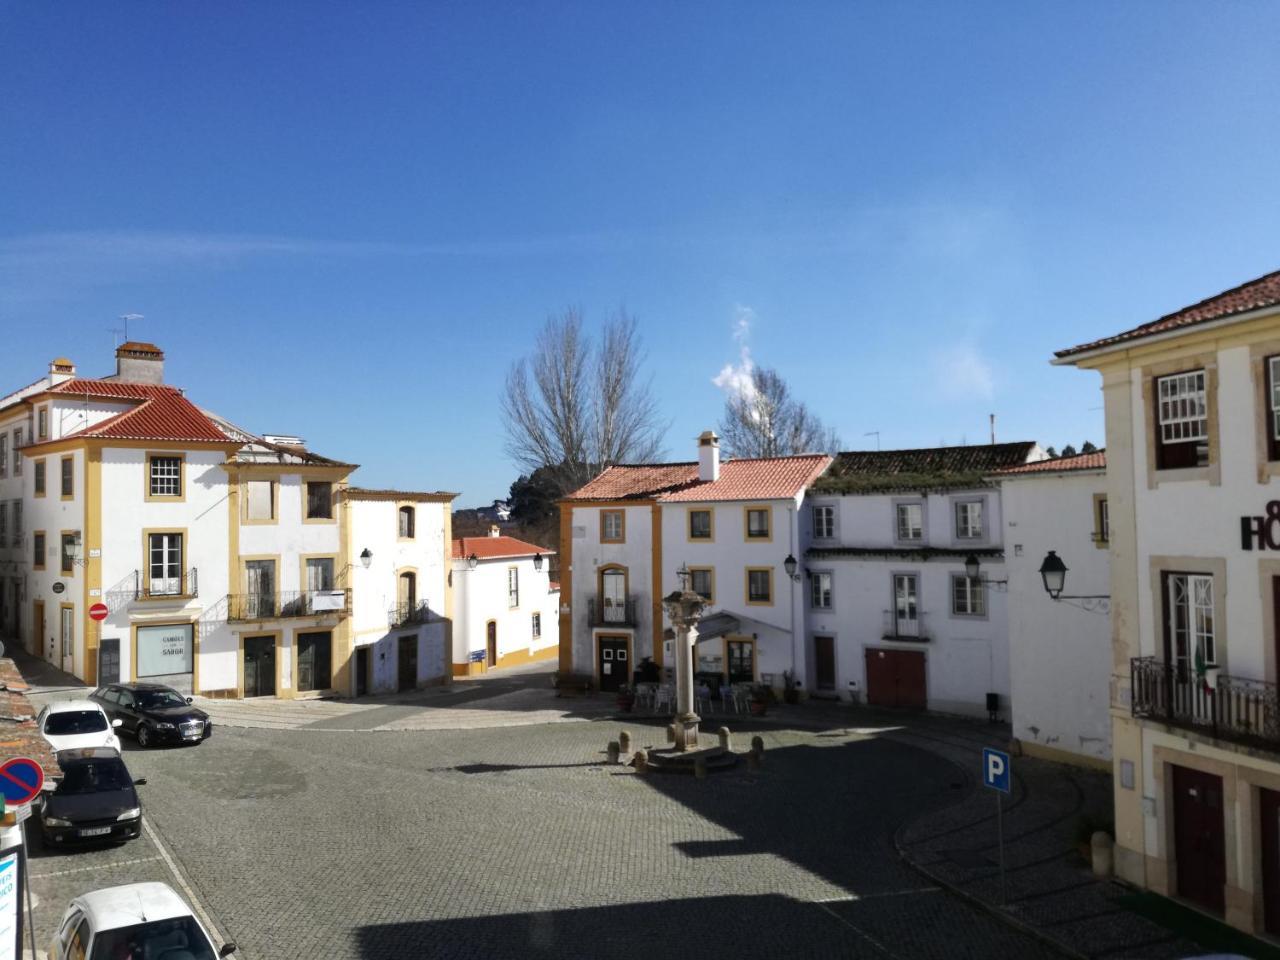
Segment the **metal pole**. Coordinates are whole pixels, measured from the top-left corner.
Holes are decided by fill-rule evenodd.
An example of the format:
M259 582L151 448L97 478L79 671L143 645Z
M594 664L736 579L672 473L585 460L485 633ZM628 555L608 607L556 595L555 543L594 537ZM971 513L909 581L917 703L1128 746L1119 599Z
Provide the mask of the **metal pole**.
M999 858L999 870L1001 903L1002 907L1007 904L1005 877L1005 855L1003 837L1002 814L1002 791L996 790Z
M24 825L19 824L23 838L21 859L22 863L22 876L27 904L27 923L33 958L37 958L41 955L37 949L36 942L32 901L30 872L27 851L26 829Z

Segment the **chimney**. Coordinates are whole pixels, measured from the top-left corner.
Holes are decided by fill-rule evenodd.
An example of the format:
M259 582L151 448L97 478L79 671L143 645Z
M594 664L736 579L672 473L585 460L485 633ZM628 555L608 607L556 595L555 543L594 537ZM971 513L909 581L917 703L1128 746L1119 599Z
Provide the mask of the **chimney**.
M76 368L72 361L64 357L60 357L51 361L49 367L49 385L53 386L75 377Z
M500 536L500 529L498 525L494 524L489 526L488 535L491 538L496 538Z
M126 382L153 384L163 384L164 354L158 347L153 344L136 341L129 341L119 346L116 351L117 367L115 379Z
M719 439L712 430L706 430L698 437L699 465L699 480L703 482L712 482L719 479L720 471L720 462Z

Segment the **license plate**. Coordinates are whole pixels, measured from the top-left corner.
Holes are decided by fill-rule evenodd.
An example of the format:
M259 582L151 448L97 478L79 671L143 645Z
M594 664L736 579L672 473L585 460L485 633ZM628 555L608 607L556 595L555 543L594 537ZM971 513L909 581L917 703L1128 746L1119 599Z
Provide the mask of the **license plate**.
M106 826L105 827L85 828L78 831L79 836L84 837L101 836L111 834L112 827Z

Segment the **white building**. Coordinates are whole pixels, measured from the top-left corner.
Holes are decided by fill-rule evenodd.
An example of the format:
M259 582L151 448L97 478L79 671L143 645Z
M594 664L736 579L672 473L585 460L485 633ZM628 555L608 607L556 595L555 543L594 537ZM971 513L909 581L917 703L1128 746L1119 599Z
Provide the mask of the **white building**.
M1109 616L1109 543L1105 453L1101 451L1013 466L992 475L1000 482L1005 531L1012 732L1027 755L1110 769L1111 743L1108 685L1111 672L1111 630ZM1071 595L1054 602L1046 592L1039 570L1049 551L1070 559Z
M781 686L786 672L805 685L811 671L804 643L804 586L785 567L802 553L800 516L809 484L828 466L831 457L821 454L762 459L720 459L718 438L708 430L700 436L697 462L612 466L561 502L561 592L559 655L561 673L588 675L606 691L630 680L638 662L650 657L661 668L669 660L661 598L679 587L678 569L688 567L693 588L706 596L711 603L698 637L695 669L731 681L756 681Z
M1035 443L1026 443L840 453L810 491L802 525L807 642L814 667L811 686L816 695L864 697L872 705L926 708L943 712L987 716L989 694L997 697L1000 711L1006 710L1009 690L1008 635L1004 593L987 582L1005 580L1000 489L984 474L1044 456ZM980 564L976 579L965 571L970 559Z
M1273 273L1128 331L1060 352L1056 362L1100 371L1106 410L1112 645L1111 701L1117 871L1124 879L1216 914L1243 930L1280 937L1280 615L1280 359L1280 273ZM1076 593L1074 555L1061 555L1069 571L1064 593Z
M501 534L495 525L486 537L459 538L453 541L452 577L455 592L453 670L454 675L473 675L494 667L514 666L539 660L555 659L558 648L559 584L549 581L550 559L554 551Z

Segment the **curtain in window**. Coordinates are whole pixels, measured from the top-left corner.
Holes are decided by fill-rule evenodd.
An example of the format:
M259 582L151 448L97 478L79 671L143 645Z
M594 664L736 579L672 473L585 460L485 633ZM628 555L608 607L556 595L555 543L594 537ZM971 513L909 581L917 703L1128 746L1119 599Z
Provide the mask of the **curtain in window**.
M274 616L275 590L275 562L270 560L254 560L246 562L246 583L248 594L246 601L248 616L253 619Z

